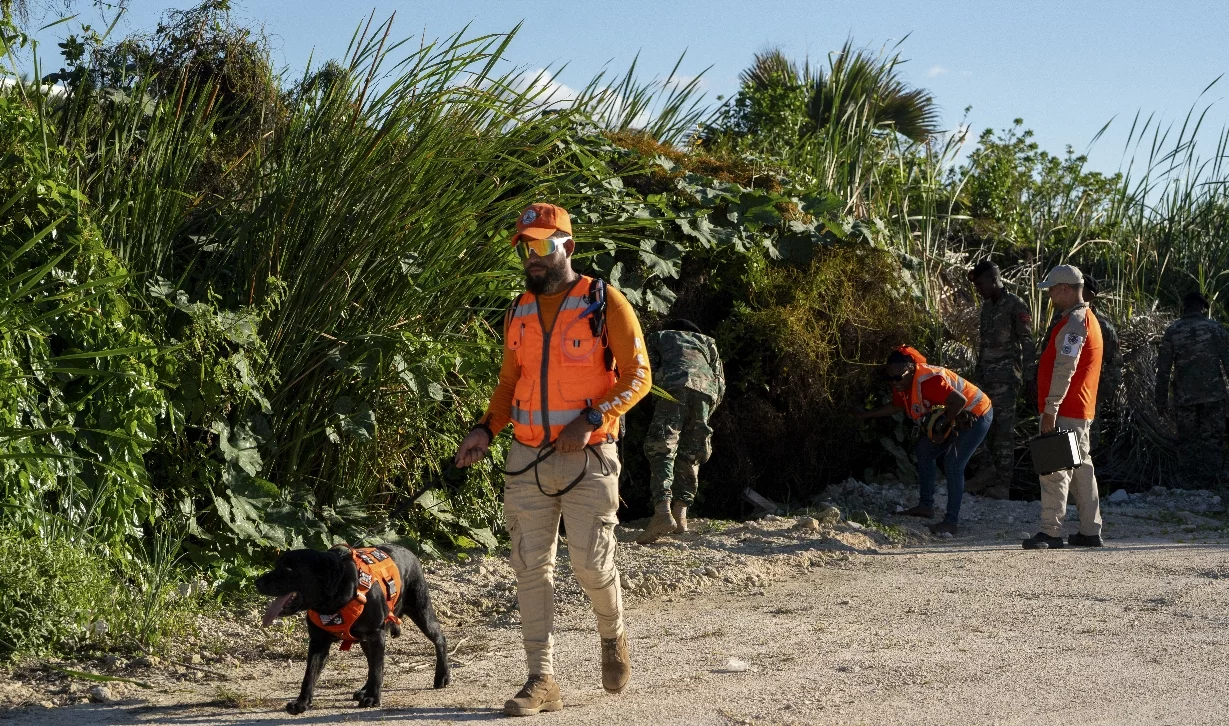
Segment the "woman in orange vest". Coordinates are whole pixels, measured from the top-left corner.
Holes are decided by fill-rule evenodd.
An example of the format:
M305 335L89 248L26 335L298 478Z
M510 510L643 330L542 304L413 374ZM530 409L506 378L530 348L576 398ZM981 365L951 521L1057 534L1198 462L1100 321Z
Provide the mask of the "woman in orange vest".
M920 489L919 504L901 514L926 518L934 517L934 492L937 475L936 461L942 457L949 492L945 518L928 526L933 534L955 536L958 532L958 517L964 489L964 471L973 453L985 438L993 420L992 402L986 394L948 369L927 364L926 359L912 347L902 346L890 354L883 370L893 389L893 402L871 411L857 411L854 416L859 419L891 416L902 411L916 423L927 424L915 448ZM932 411L941 405L943 409L937 421L932 418Z

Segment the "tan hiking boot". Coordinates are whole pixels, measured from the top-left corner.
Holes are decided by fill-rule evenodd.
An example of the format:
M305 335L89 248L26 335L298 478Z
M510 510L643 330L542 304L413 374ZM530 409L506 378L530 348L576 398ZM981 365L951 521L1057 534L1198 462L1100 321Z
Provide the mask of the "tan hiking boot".
M517 693L515 697L506 701L504 708L505 716L526 716L535 715L541 712L550 712L562 710L563 704L560 691L552 675L548 674L530 675L524 687Z
M616 638L601 639L601 654L603 687L608 693L615 694L620 693L626 686L630 678L631 668L626 636L622 634Z
M688 532L687 514L688 504L678 500L674 500L671 507L671 512L676 522L674 533L679 534Z
M677 524L671 513L671 500L667 499L657 503L653 517L646 529L635 541L640 544L648 544L654 542L661 537L674 532Z

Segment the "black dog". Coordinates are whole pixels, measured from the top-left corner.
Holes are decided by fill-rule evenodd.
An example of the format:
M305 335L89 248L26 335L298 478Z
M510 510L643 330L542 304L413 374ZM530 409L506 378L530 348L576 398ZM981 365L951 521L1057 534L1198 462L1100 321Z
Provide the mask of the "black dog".
M273 570L259 577L255 583L258 593L275 598L265 613L264 624L268 626L274 619L310 610L319 613L338 613L355 598L359 587L359 572L349 547L336 547L326 552L305 549L286 552L278 559ZM396 600L392 615L399 617L407 615L435 646L436 656L434 687L441 688L449 684L450 676L446 641L432 606L420 561L410 550L396 545L381 545L377 548L390 556L400 573L402 591ZM386 647L386 625L393 637L400 637L400 626L385 622L389 614L384 588L377 582L369 591L361 613L349 628L350 635L360 644L368 662L367 682L353 697L361 708L380 705ZM342 639L309 620L308 627L310 636L307 666L298 700L287 703L286 710L292 714L301 714L311 706L315 684L333 644Z

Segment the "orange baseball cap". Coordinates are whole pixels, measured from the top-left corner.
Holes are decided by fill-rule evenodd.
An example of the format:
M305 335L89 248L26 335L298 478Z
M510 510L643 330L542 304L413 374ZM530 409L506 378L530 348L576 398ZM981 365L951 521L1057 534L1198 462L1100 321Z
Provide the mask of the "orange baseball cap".
M558 230L571 234L572 230L570 216L566 210L558 206L545 203L535 203L526 208L521 214L516 223L517 231L511 238L510 243L515 245L522 236L531 239L545 239Z

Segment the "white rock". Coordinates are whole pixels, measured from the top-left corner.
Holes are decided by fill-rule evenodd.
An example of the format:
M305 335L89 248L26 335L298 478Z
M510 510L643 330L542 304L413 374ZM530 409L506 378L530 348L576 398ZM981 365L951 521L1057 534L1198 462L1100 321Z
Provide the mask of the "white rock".
M1125 489L1118 489L1107 497L1107 501L1114 503L1124 503L1129 501L1130 496Z
M704 568L704 574L708 577L715 579L719 577L719 573L717 569L713 567L709 566Z
M725 672L734 673L745 672L750 670L750 665L744 661L734 657L730 657L727 661L724 668Z
M108 686L99 684L92 687L89 691L89 701L96 703L113 703L115 699Z
M865 528L864 525L854 521L847 521L846 524L852 529L857 530L861 530Z

